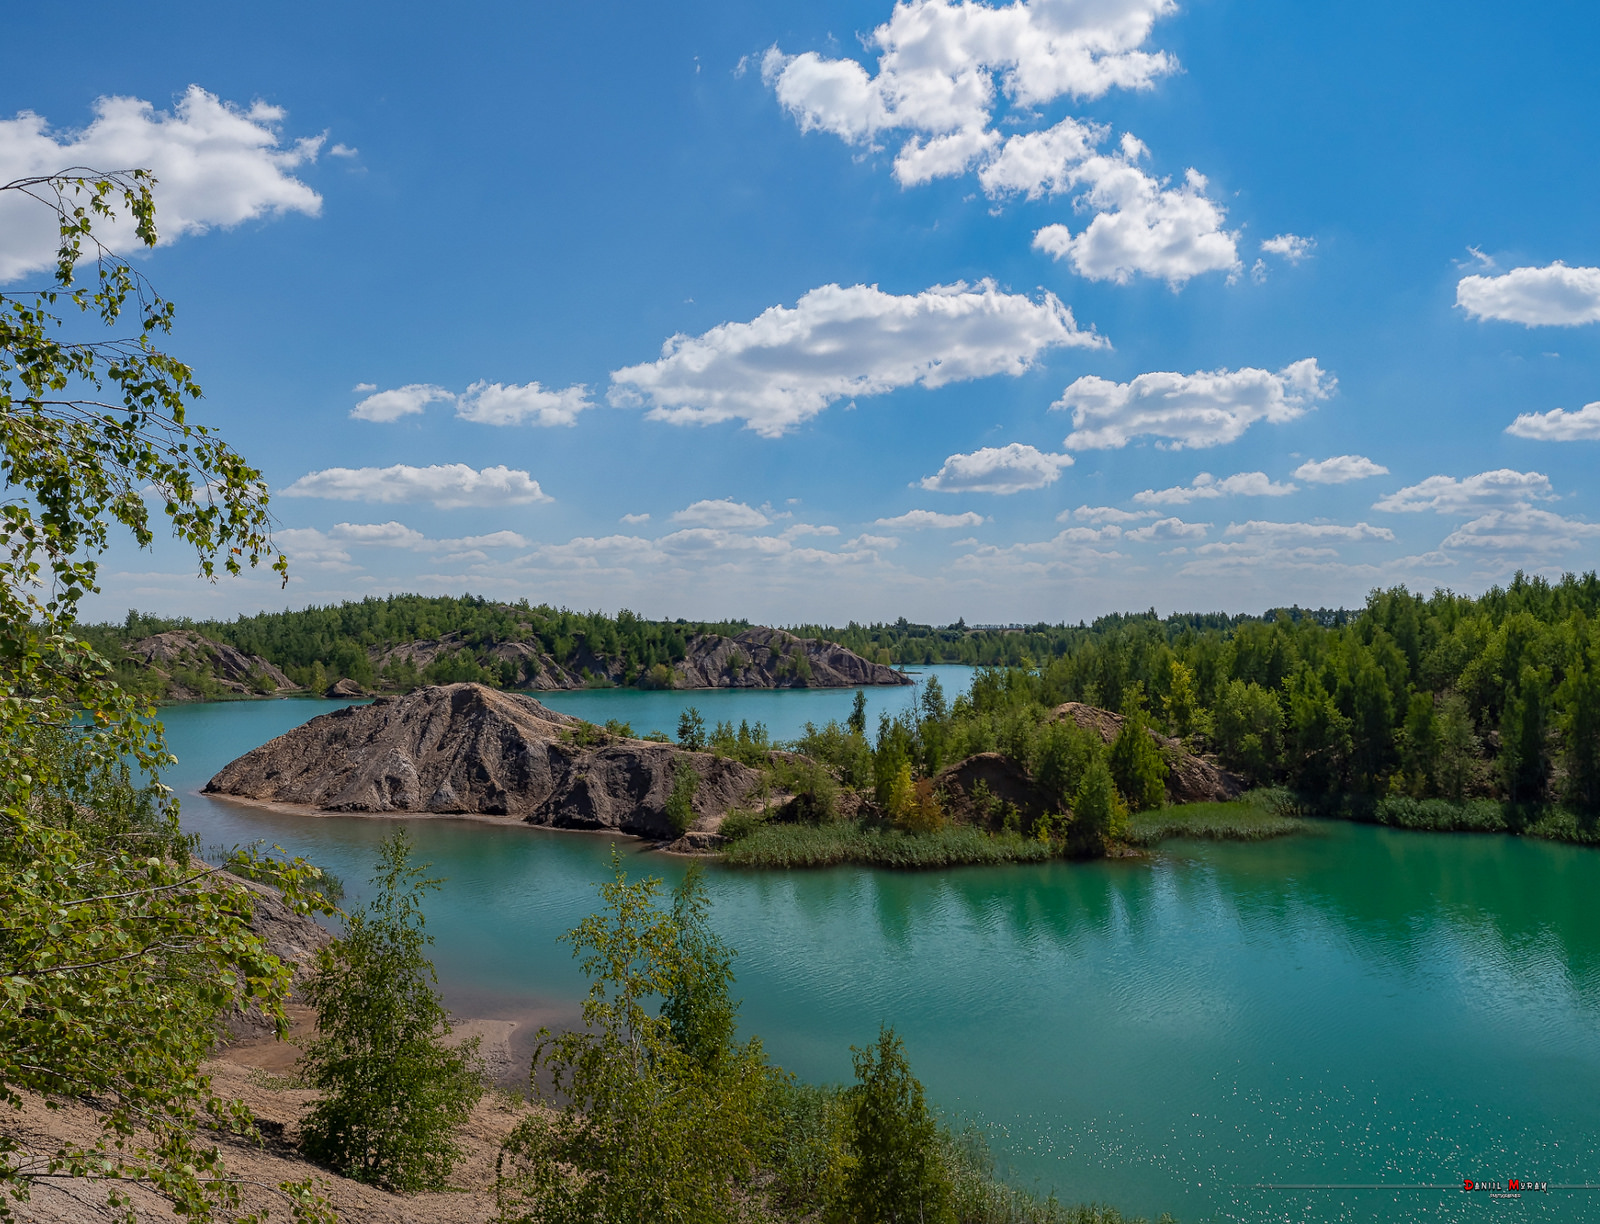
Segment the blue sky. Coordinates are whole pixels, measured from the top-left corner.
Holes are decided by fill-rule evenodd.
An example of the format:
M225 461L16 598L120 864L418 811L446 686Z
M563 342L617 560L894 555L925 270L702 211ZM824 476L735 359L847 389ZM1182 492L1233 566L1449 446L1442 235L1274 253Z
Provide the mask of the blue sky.
M989 5L923 3L472 6L94 7L92 20L42 7L9 19L15 46L73 47L70 72L50 55L12 64L0 86L0 178L81 162L152 165L169 241L142 266L181 311L172 347L198 369L211 419L268 477L294 581L199 582L178 548L114 552L97 615L128 608L215 615L402 590L474 593L652 615L799 620L1073 620L1123 608L1250 611L1281 603L1357 604L1374 585L1476 591L1514 572L1594 568L1600 546L1593 479L1599 442L1600 322L1595 14L1589 6L1322 6L1128 0ZM45 247L15 208L0 214L0 276L26 287Z

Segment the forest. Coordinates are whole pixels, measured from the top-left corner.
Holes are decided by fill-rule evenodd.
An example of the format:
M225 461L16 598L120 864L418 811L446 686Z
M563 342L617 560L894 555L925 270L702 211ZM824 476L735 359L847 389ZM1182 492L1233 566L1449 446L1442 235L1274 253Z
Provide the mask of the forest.
M851 719L809 729L792 747L824 768L809 776L792 766L784 785L799 796L777 823L742 817L725 823L732 862L796 867L854 859L901 866L1029 860L1053 854L1096 855L1155 840L1172 822L1139 817L1167 803L1164 783L1174 757L1185 752L1215 759L1251 789L1243 804L1202 804L1215 836L1257 837L1293 830L1295 814L1377 821L1409 828L1514 832L1578 842L1599 841L1600 784L1600 584L1593 573L1550 582L1523 576L1476 599L1438 591L1427 598L1399 588L1374 593L1358 612L1245 619L1121 615L1080 630L1038 630L1041 643L1054 638L1060 653L1021 665L979 668L969 691L949 702L933 678L916 708L881 723L869 737L860 701ZM1023 780L1014 796L956 794L950 770L982 753L1000 754ZM1068 701L1117 712L1123 719L1110 742L1061 715ZM720 751L757 758L744 734L720 726L709 740Z
M1086 624L1003 629L891 624L792 627L798 635L834 641L868 657L903 663L966 662L985 669L973 694L939 716L952 722L945 730L902 729L898 739L975 745L991 734L970 729L1035 718L1068 700L1139 716L1156 729L1217 760L1253 786L1285 786L1304 796L1368 804L1383 797L1452 801L1496 799L1520 808L1556 801L1589 812L1600 800L1600 579L1592 572L1552 581L1524 574L1475 598L1441 590L1425 596L1400 587L1373 592L1360 610L1279 609L1260 616L1117 614ZM457 632L462 650L436 659L423 673L387 677L390 686L472 680L515 688L519 677L503 675L487 652L498 642L535 641L558 662L623 655L644 682L653 664L680 659L695 633L738 633L748 622L649 621L625 610L613 616L473 598L402 595L219 622L167 620L131 611L121 626L97 626L85 636L114 657L122 644L171 628L190 628L272 661L302 684L316 676L376 684L368 651ZM918 776L930 777L956 757L919 746Z

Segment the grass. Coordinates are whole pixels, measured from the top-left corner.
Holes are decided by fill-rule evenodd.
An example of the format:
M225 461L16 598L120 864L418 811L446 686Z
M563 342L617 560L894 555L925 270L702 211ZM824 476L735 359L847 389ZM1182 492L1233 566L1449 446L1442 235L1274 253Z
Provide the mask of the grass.
M1571 843L1593 845L1600 844L1600 831L1593 817L1585 817L1559 806L1518 807L1491 799L1473 799L1458 803L1440 799L1417 800L1404 797L1386 797L1377 801L1372 814L1377 823L1403 829L1428 831L1505 833Z
M956 866L1045 861L1058 853L1049 845L1012 833L992 835L973 827L952 825L932 834L914 834L849 821L821 825L762 823L728 847L723 860L733 866L789 869L857 863L890 868L926 869Z
M1309 825L1285 812L1287 796L1275 791L1257 791L1233 801L1187 804L1135 813L1129 819L1126 840L1132 845L1148 847L1168 839L1183 838L1214 840L1257 841L1304 832Z

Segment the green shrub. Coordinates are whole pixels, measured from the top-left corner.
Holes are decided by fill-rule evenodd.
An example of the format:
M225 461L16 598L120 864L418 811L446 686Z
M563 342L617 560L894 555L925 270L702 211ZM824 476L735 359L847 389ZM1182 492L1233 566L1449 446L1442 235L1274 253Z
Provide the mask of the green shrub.
M937 1224L953 1220L950 1179L939 1140L939 1126L925 1103L923 1087L911 1073L901 1040L892 1028L882 1027L876 1043L863 1049L851 1048L857 1080L849 1094L847 1142L852 1160L845 1175L837 1219L855 1222Z
M1141 811L1161 806L1165 799L1165 782L1168 770L1160 750L1148 730L1142 712L1134 711L1127 715L1110 749L1109 765L1118 790L1131 811Z
M675 835L682 836L693 824L695 817L693 802L699 779L697 772L688 760L680 758L675 765L672 790L665 804L667 819Z
M723 818L718 830L721 835L730 841L737 841L749 836L766 823L766 817L762 814L734 808Z
M435 991L433 967L422 952L428 942L420 900L423 892L438 885L410 863L410 838L403 828L383 844L372 902L348 915L346 935L321 950L304 994L317 1013L317 1032L300 1060L303 1078L321 1093L301 1127L301 1146L308 1156L352 1179L402 1191L442 1188L460 1152L454 1136L480 1097L484 1087L476 1037L452 1049L443 1044L451 1032L448 1016Z

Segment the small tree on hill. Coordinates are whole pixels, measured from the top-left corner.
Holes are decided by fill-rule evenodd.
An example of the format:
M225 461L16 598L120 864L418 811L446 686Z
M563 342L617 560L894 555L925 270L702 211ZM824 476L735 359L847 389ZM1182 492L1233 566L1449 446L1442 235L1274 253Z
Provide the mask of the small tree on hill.
M374 882L378 891L374 900L348 916L348 933L323 950L305 995L317 1011L318 1032L301 1059L306 1079L323 1093L302 1127L302 1147L309 1156L356 1180L405 1191L442 1188L460 1152L453 1137L483 1093L477 1038L450 1049L443 1042L451 1033L448 1016L433 988L434 972L422 949L432 940L424 934L421 894L439 883L411 864L411 842L403 828L384 844Z
M951 1219L949 1175L942 1158L937 1121L926 1105L922 1084L911 1074L901 1041L892 1028L882 1027L876 1043L863 1049L852 1048L857 1081L850 1094L848 1144L853 1160L835 1219L853 1224L933 1224Z
M666 801L665 808L667 819L674 834L681 837L691 826L695 818L693 802L699 780L697 772L687 759L680 758L675 765L672 789Z
M690 751L702 751L706 748L707 737L704 719L696 708L691 706L687 708L681 713L677 731L677 739L680 746Z
M1131 810L1139 811L1160 806L1165 797L1166 763L1149 731L1142 709L1127 706L1128 712L1110 750L1110 768L1118 788Z

